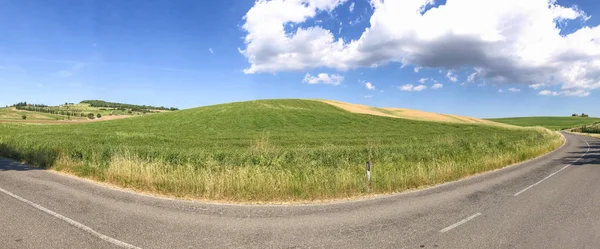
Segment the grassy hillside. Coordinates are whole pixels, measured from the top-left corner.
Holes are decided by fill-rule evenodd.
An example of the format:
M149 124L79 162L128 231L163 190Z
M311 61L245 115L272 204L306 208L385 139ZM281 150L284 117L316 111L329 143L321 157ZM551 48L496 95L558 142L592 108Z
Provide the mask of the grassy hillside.
M592 124L600 122L600 118L596 118L588 117L590 118L576 117L517 117L513 118L507 118L487 119L496 122L514 125L519 126L540 126L548 128L548 129L557 130L567 129L580 126Z
M175 196L240 201L279 201L339 198L374 193L388 193L457 179L534 157L552 150L562 143L561 137L544 129L505 128L478 124L459 124L427 122L351 113L322 102L305 100L263 100L218 105L105 122L72 125L48 126L17 124L0 124L0 155L30 162L34 164L132 188ZM373 163L372 181L370 185L366 183L364 166L367 159Z

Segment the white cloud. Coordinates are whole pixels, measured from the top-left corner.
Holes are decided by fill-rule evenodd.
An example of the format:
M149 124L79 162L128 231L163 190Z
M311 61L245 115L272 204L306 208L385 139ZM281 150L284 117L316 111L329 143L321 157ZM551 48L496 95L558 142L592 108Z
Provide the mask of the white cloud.
M244 17L245 47L241 52L251 65L243 72L250 73L306 70L321 67L337 69L342 71L360 67L376 67L394 62L419 68L433 68L453 70L472 68L475 72L468 77L467 81L486 80L496 83L520 83L529 85L554 79L554 83L562 84L562 90L573 92L600 88L600 26L585 26L565 34L561 33L562 24L578 19L585 22L590 17L576 7L562 7L554 0L458 0L448 1L443 5L432 7L434 0L410 0L396 1L370 0L373 11L369 26L357 40L336 39L332 32L320 26L300 25L322 12L330 12L346 0L257 0ZM285 29L288 24L298 24L292 29Z
M446 75L446 76L449 80L453 82L457 82L458 80L457 76L456 76L452 70L449 70Z
M422 84L423 84L429 79L427 78L422 78L417 81Z
M541 91L537 94L540 95L547 95L545 96L550 95L557 96L558 94L559 93L548 90L545 90Z
M427 89L427 86L423 85L417 85L419 86L415 86L413 89L413 91L422 91Z
M430 88L435 89L443 88L443 84L439 83L435 83L437 84L431 85L433 86Z
M316 76L312 76L308 73L304 76L303 82L310 84L330 84L336 86L340 85L344 78L343 76L337 75L335 74L329 75L326 73L321 73Z
M364 84L367 89L371 90L375 90L377 88L370 82L365 82Z
M589 96L590 92L589 91L581 90L564 90L559 92L547 90L543 90L538 93L538 95L551 96L567 96L584 97Z
M399 89L403 91L412 91L412 90L414 87L414 85L410 84L405 84L407 85L400 86Z
M502 89L498 89L498 93L503 93L505 91Z
M355 7L355 3L353 2L352 2L349 7L349 11L352 13L353 12Z
M364 98L371 98L374 96L372 95L368 95L364 96Z
M402 86L398 88L403 91L422 91L427 89L427 86L423 85L419 85L415 86L412 84L407 84Z
M510 92L520 92L521 90L517 88L508 88L507 90Z
M214 50L211 48L209 48L208 51L212 54L214 54Z
M544 83L537 83L535 84L530 84L529 87L530 88L537 90L547 85L543 84Z
M559 93L566 96L584 97L589 96L591 92L583 90L579 89L580 90L564 90Z

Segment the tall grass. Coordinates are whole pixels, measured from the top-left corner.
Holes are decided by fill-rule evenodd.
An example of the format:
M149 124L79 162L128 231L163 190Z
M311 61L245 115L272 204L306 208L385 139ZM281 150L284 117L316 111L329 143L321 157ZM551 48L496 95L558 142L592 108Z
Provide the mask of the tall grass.
M0 156L8 157L45 167L134 189L180 197L230 201L296 201L351 197L374 193L390 193L453 180L535 157L554 149L562 144L562 137L542 128L519 129L488 126L423 122L349 113L320 102L301 100L270 100L227 104L109 122L56 126L13 124L0 124ZM365 178L365 162L372 161L372 177L370 185Z

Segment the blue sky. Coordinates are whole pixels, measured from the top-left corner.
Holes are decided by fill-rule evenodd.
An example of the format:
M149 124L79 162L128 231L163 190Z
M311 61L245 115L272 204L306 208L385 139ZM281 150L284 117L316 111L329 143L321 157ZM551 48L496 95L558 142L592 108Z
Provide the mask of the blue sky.
M422 52L411 55L408 51L434 51L443 35L436 35L429 47L420 46L426 42L416 40L405 44L402 35L411 30L396 30L388 34L385 25L408 25L409 21L380 18L376 28L369 21L376 11L400 9L386 2L378 5L365 0L328 0L330 5L319 5L307 0L296 5L289 4L289 13L297 13L300 7L309 13L293 20L275 16L269 17L269 13L285 13L288 9L248 0L197 1L45 0L0 0L0 105L8 105L22 101L49 104L95 99L140 104L171 106L186 108L236 101L273 98L323 98L382 107L399 107L479 117L566 115L584 112L599 117L600 90L595 66L572 63L593 61L597 54L581 54L578 58L560 62L561 67L583 68L587 74L575 77L567 72L554 74L556 70L551 67L561 55L547 59L545 50L535 51L531 60L519 61L520 53L510 57L501 66L475 59L458 57L470 53L469 44L488 46L487 41L457 39L457 47L448 47L448 51L425 57ZM593 1L558 1L556 5L586 13L557 22L563 38L585 27L596 27L600 22L600 6ZM456 14L466 8L443 8L445 0L421 5L421 13L439 19L415 19L415 22L431 22L434 28L445 22L443 17L435 17L435 10ZM278 36L266 31L276 21L282 22L286 36ZM381 37L395 37L387 43L402 44L384 51L365 49L384 47ZM553 44L538 44L519 38L514 42L531 47L552 48ZM597 45L583 43L575 45L564 54L578 54L576 48ZM492 48L504 51L504 47L515 48L510 44L494 43ZM322 46L303 46L324 40L317 37L332 38ZM531 5L531 13L545 13L536 6ZM495 28L483 26L472 32L483 32ZM484 58L505 59L496 54L486 54ZM318 74L327 74L329 80L318 80ZM517 66L505 70L509 61ZM371 28L370 38L364 33L367 28ZM499 21L507 13L497 13ZM442 84L441 88L433 89L433 84ZM531 56L530 50L518 51ZM307 37L301 37L300 31L306 31ZM598 37L598 31L586 36ZM353 48L352 40L361 42ZM367 89L367 81L375 89ZM250 12L256 6L256 16ZM502 33L506 38L514 35ZM329 58L327 53L337 54ZM425 89L415 88L421 84Z

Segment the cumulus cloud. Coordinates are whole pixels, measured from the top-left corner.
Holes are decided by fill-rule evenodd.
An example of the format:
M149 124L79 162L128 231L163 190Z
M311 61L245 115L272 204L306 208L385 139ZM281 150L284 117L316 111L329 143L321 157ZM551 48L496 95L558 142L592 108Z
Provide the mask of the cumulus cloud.
M422 84L423 84L429 79L427 78L422 78L417 81Z
M548 90L544 90L542 91L541 91L537 94L540 95L546 95L546 96L550 95L557 96L558 94L558 93L554 91L555 92Z
M426 87L428 86L422 85L417 85L419 86L415 86L413 89L413 91L422 91L428 88Z
M538 93L538 95L551 96L571 96L584 97L589 96L590 92L589 91L581 90L565 90L557 92L558 91L543 90Z
M545 86L545 84L541 83L536 83L538 84L533 84L529 85L529 88L535 89L536 90L541 88Z
M375 90L377 88L370 82L365 82L364 84L367 89L371 90Z
M336 86L341 84L341 83L344 79L344 77L339 75L334 74L330 75L326 73L321 73L316 76L313 76L308 73L304 76L303 82L310 84L330 84Z
M352 2L349 7L349 11L352 13L353 12L355 7L355 3L353 2Z
M395 62L404 65L412 65L416 71L421 68L438 68L446 70L473 69L467 81L485 80L497 83L519 83L527 85L550 81L556 84L562 84L563 91L576 92L600 88L600 26L584 26L566 34L561 34L561 23L576 20L585 21L590 18L579 8L561 6L554 0L454 0L433 8L433 0L400 0L396 1L370 0L374 11L370 19L370 26L355 40L336 39L332 32L319 26L300 25L322 12L330 12L345 2L345 0L257 0L254 5L244 16L245 48L240 50L251 65L243 71L250 74L254 73L312 69L319 67L333 68L341 71L361 67L376 67ZM285 29L290 24L298 24L292 29Z
M519 92L522 91L518 88L508 88L507 90L510 92Z
M446 75L446 76L449 80L453 82L457 82L458 80L457 76L456 76L452 70L449 70Z
M403 91L422 91L427 89L427 86L423 85L419 85L415 86L412 84L405 84L407 85L400 86L399 89Z
M443 87L443 84L439 83L437 83L431 86L433 87L430 88L434 89L438 89Z

